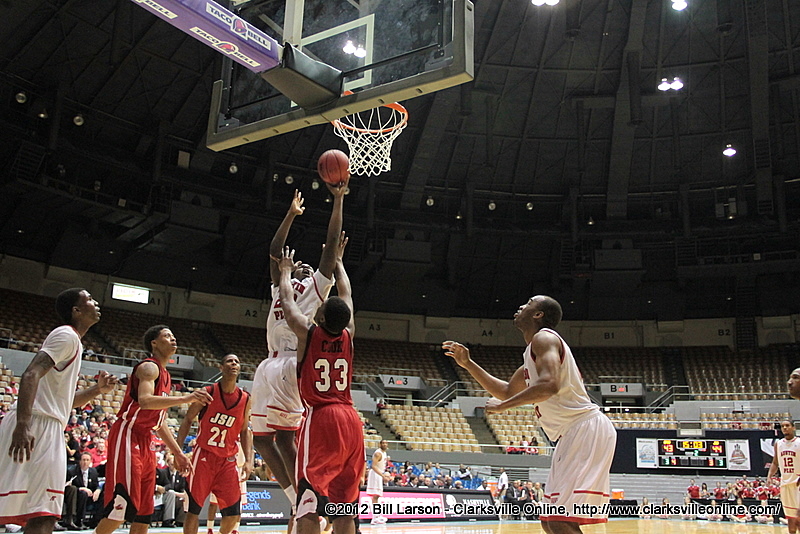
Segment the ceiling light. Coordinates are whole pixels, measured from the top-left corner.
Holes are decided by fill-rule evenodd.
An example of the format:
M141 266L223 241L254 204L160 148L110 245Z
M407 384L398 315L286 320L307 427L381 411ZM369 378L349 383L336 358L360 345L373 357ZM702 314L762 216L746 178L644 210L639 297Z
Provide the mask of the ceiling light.
M311 184L312 190L318 190L320 186L320 185L319 181L315 179L314 181L313 179Z
M196 266L192 266L191 269L192 271L196 271L199 269Z
M496 204L494 201L490 201L488 205L488 209L493 212L496 208Z
M16 102L20 104L23 104L27 102L27 94L23 91L19 91L21 92L16 93L15 98Z
M684 0L673 0L672 7L674 10L681 11L687 8L688 6L687 2Z
M43 107L37 114L37 117L41 119L47 119L49 115L48 114L46 108Z
M727 144L725 149L723 151L723 155L727 156L725 157L730 157L734 156L737 152L735 148L733 148L731 144Z
M73 123L77 126L81 126L85 124L85 120L83 115L79 113L80 114L76 114L73 118Z
M527 204L526 202L526 208L528 211L532 211L534 209L534 205L532 202L528 202Z
M348 40L345 45L342 49L344 53L349 54L354 54L356 51L356 47L351 40Z
M288 184L292 184L294 181L294 177L291 175L287 175L285 178L285 183Z
M331 197L330 195L326 197L325 200L326 203L330 203L331 201Z
M550 6L553 6L558 4L559 2L559 0L545 0L545 3Z
M432 207L435 203L435 201L433 197L432 196L428 196L426 200L426 204L428 207Z
M229 167L229 169L228 169L230 174L236 174L238 171L238 167L236 163L234 162L232 162Z
M544 5L545 1L546 0L531 0L532 4L537 7L540 6Z
M668 82L667 78L662 78L661 83L656 87L661 91L666 91L670 89L672 85Z
M674 77L673 81L670 85L670 88L677 91L681 89L685 86L684 85L682 81L679 77Z
M367 54L367 51L360 45L359 45L354 52L355 57L361 58L365 58Z
M590 216L587 222L588 226L589 224L590 226L595 224L594 218Z
M463 218L463 217L460 211L459 211L456 216L456 220L462 220Z
M273 176L273 182L277 182L279 178L279 177L278 173L274 173Z

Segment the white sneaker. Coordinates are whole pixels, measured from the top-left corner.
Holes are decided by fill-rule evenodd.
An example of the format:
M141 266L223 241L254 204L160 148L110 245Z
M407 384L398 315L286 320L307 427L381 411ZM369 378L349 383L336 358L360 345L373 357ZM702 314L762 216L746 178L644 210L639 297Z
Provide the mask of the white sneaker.
M388 519L389 518L382 516L380 516L376 519L378 519L378 524L383 524L387 523Z
M14 524L6 524L5 526L6 532L13 533L19 532L22 530L22 526Z

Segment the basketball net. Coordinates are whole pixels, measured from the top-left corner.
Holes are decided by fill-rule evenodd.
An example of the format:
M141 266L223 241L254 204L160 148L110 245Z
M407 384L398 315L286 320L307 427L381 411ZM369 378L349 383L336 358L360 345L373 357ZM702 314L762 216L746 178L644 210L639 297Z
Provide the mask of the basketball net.
M346 116L332 122L336 134L345 140L349 148L349 170L351 174L373 176L391 170L391 150L393 142L406 126L408 121L408 112L403 106L397 103L390 103L372 109Z

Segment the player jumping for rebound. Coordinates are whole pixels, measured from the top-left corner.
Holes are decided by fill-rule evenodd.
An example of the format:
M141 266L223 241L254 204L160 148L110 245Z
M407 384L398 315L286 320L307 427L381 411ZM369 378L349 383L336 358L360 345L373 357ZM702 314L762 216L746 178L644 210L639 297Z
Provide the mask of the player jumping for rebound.
M296 517L299 534L320 534L319 516L326 515L332 518L336 534L353 534L355 530L353 515L344 510L334 513L325 506L329 503L346 505L357 501L364 467L364 448L361 422L354 407L350 391L352 377L354 320L350 283L341 260L346 241L343 232L337 249L336 276L338 296L328 297L316 312L313 323L291 299L292 294L291 273L294 266L293 253L285 249L280 261L280 278L279 289L288 325L297 336L297 364L300 395L306 407L306 417L301 428L297 466L298 490Z
M268 355L258 366L253 380L252 421L255 448L262 457L294 507L296 499L295 465L296 461L295 432L299 429L304 410L299 396L297 382L297 338L287 324L278 289L280 273L276 262L270 261L270 272L272 283L272 304L267 321L266 330ZM314 271L309 265L298 262L294 267L291 280L293 299L303 314L310 317L327 296L333 284L332 278L336 262L335 251L342 225L342 210L346 184L336 187L326 184L333 197L334 202L327 233L326 244L321 256L318 270ZM304 214L303 199L299 191L295 191L291 206L270 244L270 257L279 258L295 217Z
M195 418L199 416L199 428L192 460L193 472L188 478L187 491L188 510L183 528L184 534L194 534L198 533L199 515L207 497L213 491L222 515L220 534L231 534L241 517L241 495L240 480L248 478L253 469L253 448L248 425L250 417L250 395L236 384L241 369L239 359L236 354L228 354L222 360L220 367L222 378L218 383L204 388L213 399L206 407L195 403L189 408L178 433L178 442L183 443ZM236 459L240 441L245 460L243 471L238 470Z

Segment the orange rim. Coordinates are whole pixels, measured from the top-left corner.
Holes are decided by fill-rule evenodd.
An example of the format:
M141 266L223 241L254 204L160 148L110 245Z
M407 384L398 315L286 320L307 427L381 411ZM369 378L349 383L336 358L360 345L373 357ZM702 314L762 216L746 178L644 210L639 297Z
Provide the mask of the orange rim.
M344 123L339 118L330 122L336 126L352 131L360 133L375 134L388 133L404 127L407 123L408 119L408 113L405 107L398 103L390 103L388 104L384 104L378 107L386 107L398 112L402 115L402 121L391 127L383 129L370 129L360 128ZM346 91L344 95L353 93L349 91Z

